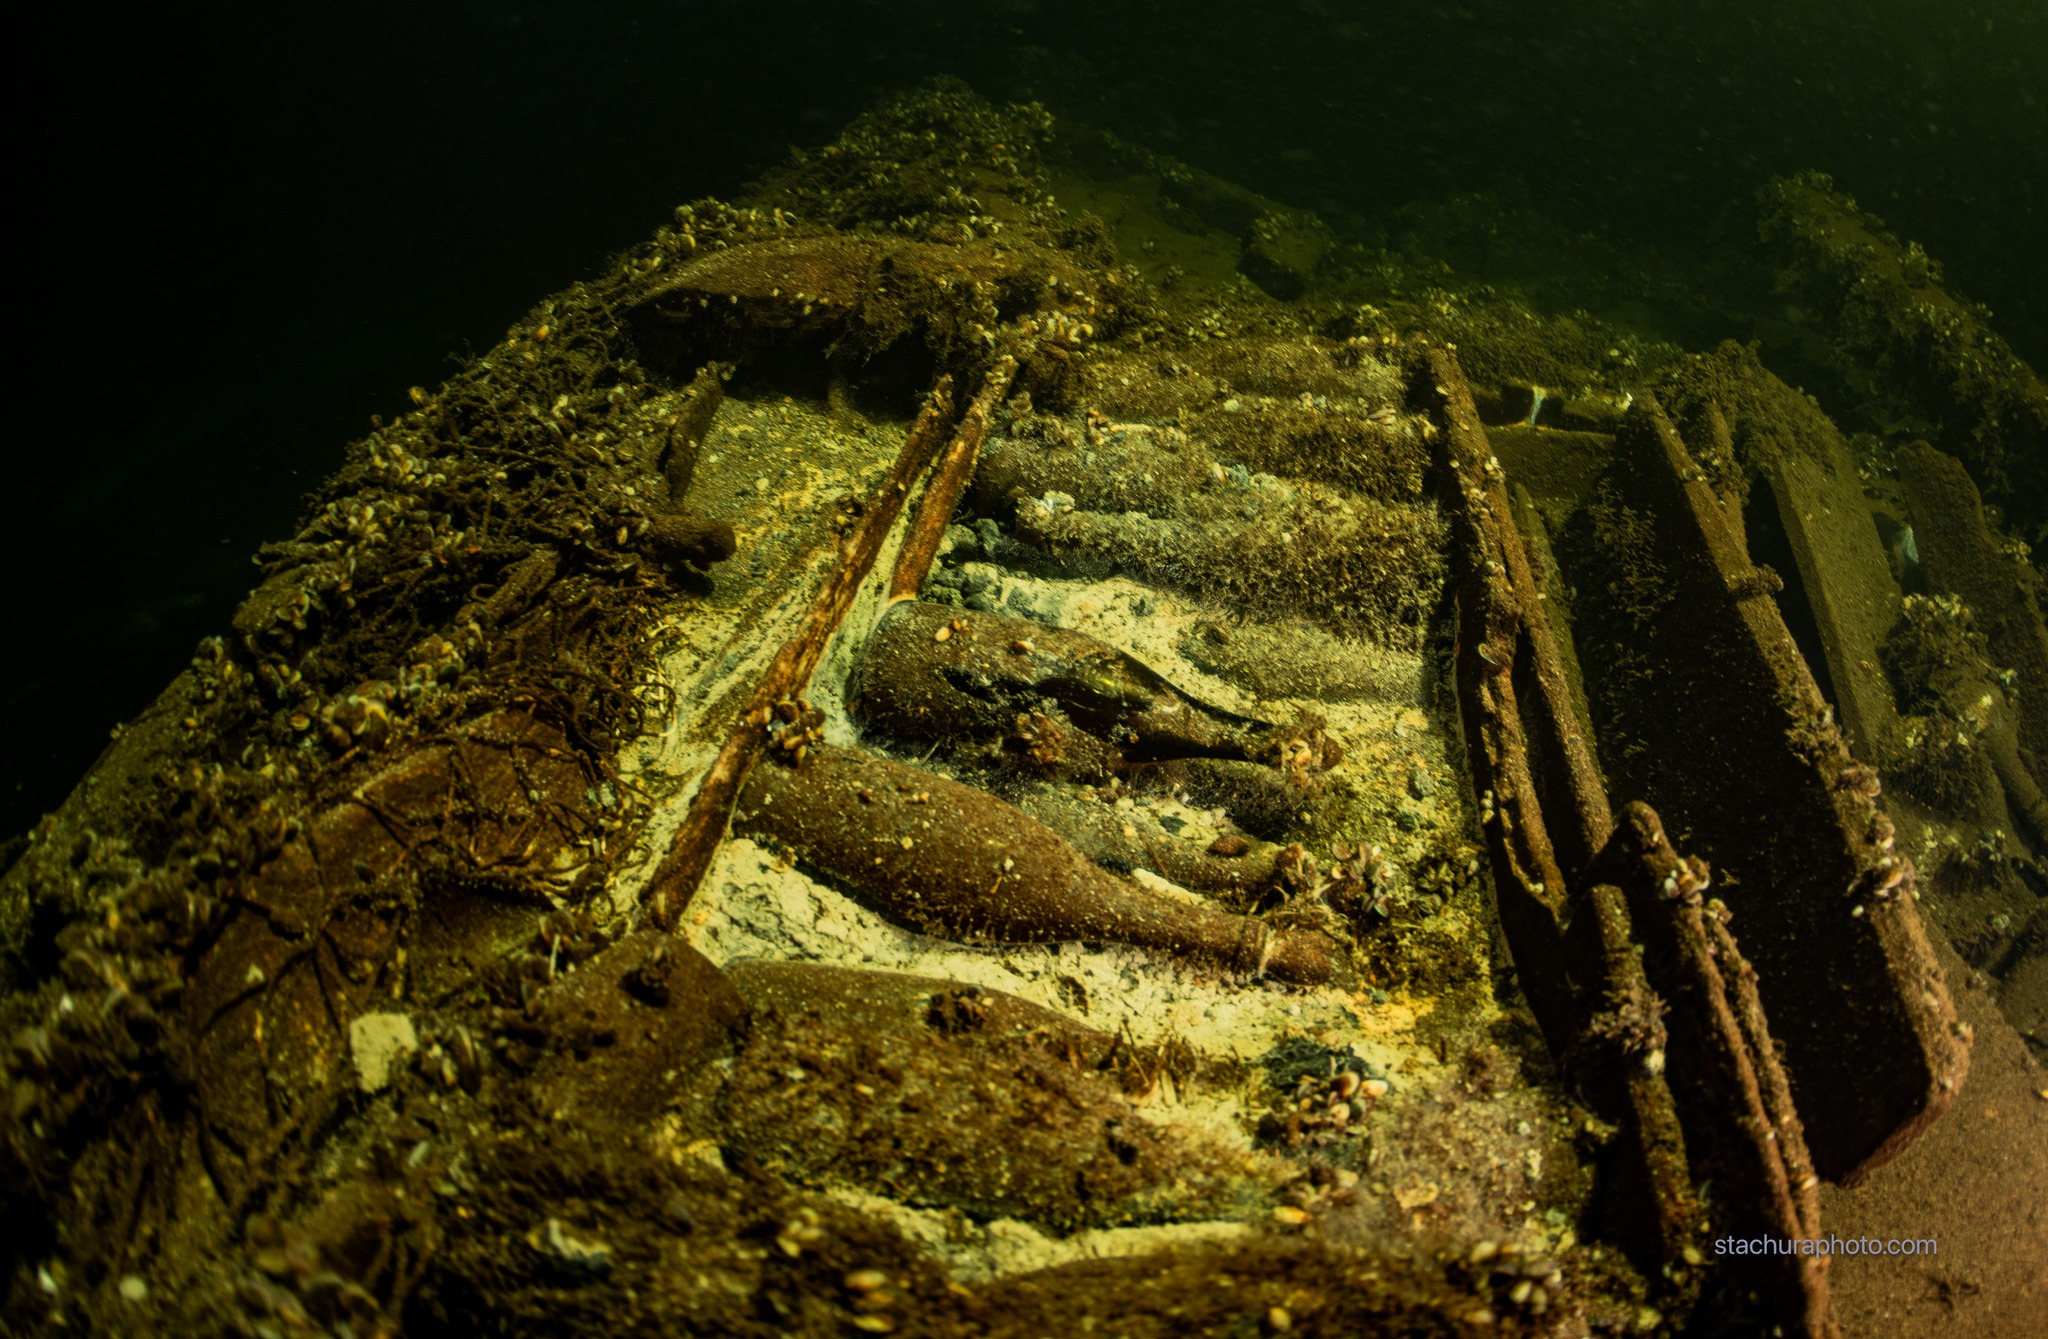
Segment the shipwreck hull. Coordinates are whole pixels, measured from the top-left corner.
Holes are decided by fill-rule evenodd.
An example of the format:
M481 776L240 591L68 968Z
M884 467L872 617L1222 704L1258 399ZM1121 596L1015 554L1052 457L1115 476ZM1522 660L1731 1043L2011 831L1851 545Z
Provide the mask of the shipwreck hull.
M1301 306L1332 248L1316 220L1188 171L1163 195L1241 248L1234 330L1154 286L1044 190L1045 117L941 88L895 100L733 205L700 201L355 447L234 619L32 838L4 882L8 1212L26 1227L5 1310L23 1332L144 1324L168 1331L1040 1334L1044 1332L1625 1333L1700 1324L1836 1334L1825 1259L1715 1260L1714 1234L1821 1235L1819 1181L1864 1178L1936 1121L1966 1078L1969 1054L1866 756L1907 732L1888 680L1840 692L1881 641L1843 607L1812 602L1815 650L1798 642L1748 546L1738 404L1686 403L1688 446L1647 392L1622 417L1471 386L1445 330L1318 326ZM1853 535L1801 527L1840 443L1773 458L1766 477L1806 587L1882 605L1889 586L1831 568ZM1969 511L1931 456L1912 468L1919 508ZM892 196L912 166L952 191Z

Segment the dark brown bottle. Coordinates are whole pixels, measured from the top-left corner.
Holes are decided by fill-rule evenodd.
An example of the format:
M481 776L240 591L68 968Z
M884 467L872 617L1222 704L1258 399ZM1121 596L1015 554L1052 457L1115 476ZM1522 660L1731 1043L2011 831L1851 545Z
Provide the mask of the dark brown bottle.
M1325 981L1331 974L1331 942L1319 933L1277 930L1263 922L1150 892L1095 866L1052 830L986 792L929 772L851 750L819 745L806 750L802 763L765 762L756 768L741 794L735 831L790 847L802 861L838 882L866 905L929 934L968 942L1041 943L1104 941L1157 949L1246 973L1262 973L1301 984Z

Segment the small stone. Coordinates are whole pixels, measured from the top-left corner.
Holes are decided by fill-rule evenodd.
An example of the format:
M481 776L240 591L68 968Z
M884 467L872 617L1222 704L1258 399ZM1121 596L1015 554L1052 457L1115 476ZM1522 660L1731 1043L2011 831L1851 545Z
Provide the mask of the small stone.
M1419 1175L1412 1175L1394 1191L1395 1202L1404 1211L1411 1211L1435 1203L1441 1194L1441 1188L1437 1182L1422 1179Z
M1425 799L1434 794L1438 785L1423 768L1417 767L1412 771L1409 783L1410 794L1416 799Z
M940 549L941 556L951 556L957 560L974 556L978 551L978 541L975 532L967 526L959 524L950 524L946 527Z
M1268 1330L1273 1333L1290 1333L1293 1328L1292 1316L1286 1307L1274 1306L1267 1313L1266 1322Z
M356 1018L350 1025L350 1044L360 1089L365 1093L378 1093L390 1085L393 1071L403 1058L418 1049L417 1034L413 1023L406 1015L394 1013L369 1013Z
M1422 825L1423 819L1419 811L1403 805L1396 813L1395 818L1396 824L1403 832L1416 832Z
M146 1300L149 1292L146 1281L139 1275L129 1274L121 1278L118 1285L120 1294L129 1303L140 1303Z
M613 1265L610 1249L600 1241L577 1237L564 1228L559 1219L551 1217L527 1234L528 1245L547 1258L559 1274L572 1281L585 1282L603 1279L611 1273Z
M963 603L967 609L979 612L993 613L997 611L997 604L988 594L973 594L966 597Z
M1310 1215L1303 1209L1290 1205L1275 1206L1272 1215L1273 1219L1284 1226L1301 1226L1309 1221Z

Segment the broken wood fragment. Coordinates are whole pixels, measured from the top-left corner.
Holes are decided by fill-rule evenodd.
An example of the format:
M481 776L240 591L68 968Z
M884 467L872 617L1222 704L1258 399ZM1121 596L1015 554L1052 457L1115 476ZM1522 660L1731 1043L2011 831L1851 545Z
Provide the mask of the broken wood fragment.
M701 568L731 558L737 549L736 533L727 521L685 515L669 514L653 518L641 538L641 544L653 558L669 567L688 565Z
M672 511L681 507L692 483L703 441L724 398L724 385L734 371L733 364L713 362L700 369L685 392L667 432L659 465L667 485L669 506Z
M643 468L664 477L665 489L657 495L660 504L639 535L640 546L657 562L669 568L705 568L732 557L737 549L736 533L730 523L685 513L683 509L692 482L703 441L724 398L724 383L732 374L733 364L712 362L700 369L684 392L679 406L671 418L659 449L640 462Z
M990 368L932 474L892 574L888 595L890 602L914 598L922 588L949 523L973 475L995 406L1007 393L1017 373L1018 359L1005 353Z
M2018 739L2026 767L2039 777L2048 766L2048 625L2044 625L2039 578L2005 551L1987 524L1979 490L1960 461L1920 442L1900 450L1897 461L1912 513L1916 546L1925 564L1929 588L1958 596L1973 610L1999 665L2011 668L2018 677Z
M1571 958L1583 967L1588 982L1586 1011L1565 1054L1591 1105L1628 1135L1608 1167L1615 1184L1600 1224L1603 1234L1620 1243L1647 1273L1665 1272L1688 1303L1697 1293L1697 1278L1688 1267L1688 1250L1697 1253L1703 1234L1703 1215L1683 1123L1665 1071L1665 1002L1646 978L1624 892L1608 883L1594 883L1581 894L1579 910L1568 929Z

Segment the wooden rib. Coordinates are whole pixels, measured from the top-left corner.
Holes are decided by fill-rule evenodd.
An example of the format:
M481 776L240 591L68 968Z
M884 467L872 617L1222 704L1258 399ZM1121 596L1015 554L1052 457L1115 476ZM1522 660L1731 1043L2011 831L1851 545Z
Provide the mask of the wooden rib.
M1697 1249L1701 1217L1674 1095L1660 1069L1602 1061L1584 1033L1594 1009L1653 998L1633 949L1629 914L1621 891L1597 884L1578 890L1578 916L1568 916L1567 884L1548 829L1515 680L1534 678L1534 712L1566 774L1547 776L1553 798L1568 800L1572 840L1604 842L1613 830L1608 800L1570 705L1569 690L1504 485L1461 370L1448 350L1430 349L1419 369L1416 398L1432 410L1442 433L1441 459L1453 536L1458 627L1454 674L1475 787L1492 793L1494 812L1485 830L1501 920L1523 988L1554 1054L1574 1065L1596 1108L1628 1131L1610 1228L1642 1256L1638 1263L1667 1270L1673 1301L1687 1305L1697 1284L1685 1252ZM1519 677L1514 670L1526 651L1536 673Z
M1519 648L1515 635L1525 638L1535 691L1531 705L1555 743L1564 770L1556 779L1570 798L1570 834L1582 860L1602 847L1614 827L1609 803L1589 741L1580 730L1557 637L1541 600L1534 567L1514 515L1503 472L1494 456L1461 369L1450 351L1432 348L1424 353L1428 392L1446 432L1446 455L1455 476L1459 505L1481 537L1482 549L1473 557L1490 602L1499 606L1487 645L1503 680ZM1567 821L1553 814L1550 826Z
M1416 390L1443 430L1441 454L1454 537L1458 632L1455 674L1475 785L1493 792L1495 812L1486 829L1501 917L1527 996L1557 1054L1573 1065L1592 1102L1630 1133L1617 1184L1638 1183L1640 1196L1621 1195L1612 1228L1641 1248L1648 1228L1675 1298L1690 1299L1697 1287L1701 1207L1691 1180L1713 1176L1741 1225L1797 1237L1813 1231L1811 1163L1745 962L1717 919L1705 916L1697 894L1675 903L1669 890L1697 873L1672 853L1653 810L1633 803L1620 829L1571 701L1558 640L1539 601L1532 563L1463 375L1448 350L1427 351ZM1617 1066L1581 1035L1592 1007L1648 1009L1659 995L1673 1007L1672 1056L1684 1082L1675 1089L1662 1067L1634 1061ZM1823 1266L1801 1256L1748 1270L1761 1304L1785 1332L1823 1339L1836 1334ZM1582 850L1569 898L1553 833Z
M1742 879L1724 881L1724 899L1745 930L1741 942L1784 1053L1814 1165L1825 1178L1852 1186L1907 1147L1947 1108L1968 1071L1969 1051L1912 895L1912 862L1890 849L1890 826L1851 780L1848 748L1765 581L1727 524L1726 510L1652 395L1639 395L1616 440L1630 504L1654 516L1657 553L1674 600L1640 644L1651 653L1663 700L1638 741L1672 759L1671 780L1655 798L1693 845Z
M1710 876L1703 862L1680 859L1670 846L1660 820L1649 806L1637 801L1624 806L1615 837L1596 864L1601 877L1619 884L1627 900L1640 968L1669 1005L1667 1071L1677 1095L1694 1173L1715 1186L1716 1226L1737 1235L1768 1234L1792 1240L1814 1237L1818 1228L1810 1161L1760 1006L1746 1011L1740 984L1751 970L1716 914L1707 913L1702 895ZM1806 1339L1840 1339L1830 1300L1827 1256L1786 1254L1725 1263L1781 1333ZM1773 1100L1774 1078L1783 1102Z
M1638 1213L1647 1208L1656 1238L1656 1256L1671 1284L1683 1279L1687 1294L1696 1284L1688 1270L1687 1250L1696 1250L1703 1234L1702 1207L1692 1182L1691 1160L1675 1096L1662 1072L1633 1058L1621 1064L1577 1065L1591 1097L1620 1117L1620 1124L1632 1136L1634 1167L1616 1172L1617 1181L1639 1180L1644 1192ZM1659 998L1649 982L1636 944L1625 891L1611 884L1598 882L1585 891L1574 930L1593 944L1601 1004L1607 1008L1654 1008ZM1622 1240L1641 1262L1651 1255L1641 1240ZM1610 1227L1639 1226L1624 1217L1610 1223Z
M1532 570L1515 529L1499 472L1462 372L1448 350L1429 349L1418 371L1414 397L1432 411L1442 433L1439 457L1446 483L1445 507L1451 526L1458 624L1454 671L1475 788L1491 795L1495 812L1486 829L1499 909L1526 991L1556 1054L1568 1052L1582 1019L1562 940L1567 881L1546 826L1512 670L1533 618L1541 618ZM1577 824L1595 829L1606 817L1606 799L1588 762L1598 798ZM1577 738L1576 724L1558 725Z
M1780 1132L1777 1140L1802 1230L1801 1235L1818 1237L1820 1230L1819 1182L1790 1093L1789 1082L1770 1036L1756 985L1756 971L1741 954L1725 922L1727 907L1716 899L1708 904L1703 917L1741 1031L1773 1129Z
M738 724L709 769L669 847L641 897L654 922L671 929L696 892L727 829L739 789L768 739L768 726L777 703L800 695L873 565L906 500L910 487L933 459L952 411L951 377L939 380L907 435L906 442L852 535L844 544L840 565L816 596L799 630L783 644L763 675Z
M1018 368L1017 358L1005 354L990 368L940 460L922 498L911 529L894 568L888 594L889 603L916 597L926 580L945 531L974 472L996 403L1007 393Z

